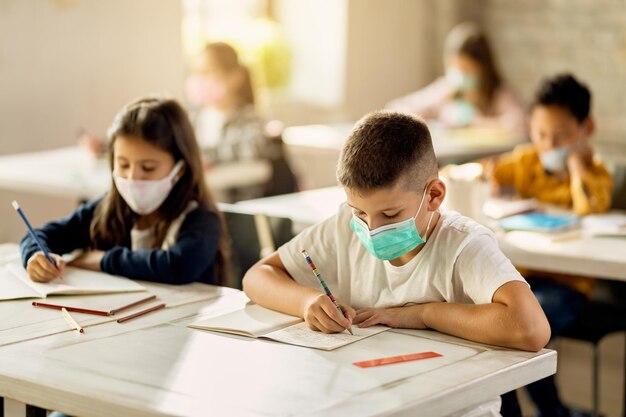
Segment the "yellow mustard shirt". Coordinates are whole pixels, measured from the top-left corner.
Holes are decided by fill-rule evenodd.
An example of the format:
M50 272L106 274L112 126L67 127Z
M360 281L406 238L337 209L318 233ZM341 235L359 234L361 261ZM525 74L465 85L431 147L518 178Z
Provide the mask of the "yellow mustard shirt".
M593 162L584 175L579 178L572 179L569 175L563 177L547 173L543 168L538 153L532 143L517 146L511 153L502 156L498 159L493 174L494 180L501 186L512 186L522 198L535 198L540 201L572 208L575 213L579 215L604 212L610 208L612 185L612 177L602 162L598 155L594 155ZM590 296L595 280L587 278L549 274L549 279L565 284L585 294ZM535 275L529 271L525 272L521 271L526 278Z

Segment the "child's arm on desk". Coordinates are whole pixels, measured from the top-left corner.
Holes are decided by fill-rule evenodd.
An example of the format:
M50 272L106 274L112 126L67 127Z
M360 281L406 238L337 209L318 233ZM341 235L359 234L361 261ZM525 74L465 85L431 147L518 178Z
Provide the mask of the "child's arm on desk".
M575 213L581 215L604 212L610 208L612 187L612 179L610 174L597 156L594 156L591 147L587 144L583 144L571 152L568 157L567 163L570 174L570 190L572 198L572 203Z
M317 330L327 333L336 333L341 332L350 327L352 320L356 314L354 309L338 300L337 301L348 318L342 316L330 299L322 292L296 283L287 272L277 252L276 252L261 260L246 273L243 282L243 287L246 294L252 301L265 307L281 312L303 318L312 330Z
M518 281L512 281L501 286L494 295L492 304L461 304L438 302L386 309L371 309L359 310L354 323L361 323L360 326L365 327L376 324L384 324L391 327L402 328L432 329L448 334L483 343L531 351L538 351L546 345L550 337L550 328L544 313L527 285Z

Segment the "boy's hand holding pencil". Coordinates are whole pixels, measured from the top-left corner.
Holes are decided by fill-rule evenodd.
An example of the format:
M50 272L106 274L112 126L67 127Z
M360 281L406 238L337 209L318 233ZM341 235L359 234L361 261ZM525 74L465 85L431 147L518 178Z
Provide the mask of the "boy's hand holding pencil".
M310 303L305 306L303 316L309 327L313 330L318 330L327 333L335 333L347 330L352 336L352 322L356 314L355 310L348 306L338 302L334 297L308 253L303 249L301 252L314 275L322 287L325 294L321 294L312 298Z
M338 301L338 304L344 313L341 313L326 294L321 293L311 298L305 307L303 317L310 329L327 333L339 333L347 330L352 333L351 329L356 313L354 309Z

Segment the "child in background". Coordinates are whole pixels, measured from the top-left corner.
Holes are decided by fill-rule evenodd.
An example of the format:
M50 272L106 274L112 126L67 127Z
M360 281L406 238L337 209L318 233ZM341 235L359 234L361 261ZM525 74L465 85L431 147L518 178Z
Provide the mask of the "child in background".
M456 26L447 37L444 48L444 63L447 73L429 85L418 91L391 101L385 106L390 109L416 114L426 119L439 122L448 127L463 127L468 126L500 129L522 138L525 132L525 110L516 96L504 83L495 63L487 38L474 23L466 22Z
M181 284L197 281L212 284L222 284L226 270L226 239L221 217L205 184L200 154L191 125L184 110L173 100L148 98L129 104L115 118L109 132L109 161L113 178L110 191L102 197L84 204L68 217L47 224L35 232L48 247L58 267L54 267L38 249L35 241L27 234L20 243L22 260L31 279L38 282L47 282L62 275L65 264L61 255L79 249L85 249L84 253L69 264L73 266L149 281L173 284Z
M395 328L432 329L479 342L533 351L541 349L548 342L550 331L547 321L528 285L502 253L492 232L470 219L453 212L438 212L445 195L445 185L438 178L437 163L429 131L424 122L411 115L393 112L374 112L364 117L355 127L343 147L337 171L339 181L346 191L347 201L333 217L304 231L250 269L244 278L244 291L254 302L275 310L303 318L311 329L329 333L340 332L354 324L364 327L381 324ZM302 248L308 251L345 314L341 315L313 278L300 252ZM488 403L482 415L499 416L500 400Z
M204 160L206 165L234 162L248 161L261 158L265 139L264 134L264 124L254 107L254 95L249 70L240 62L236 51L228 44L221 42L208 43L197 60L193 74L188 77L185 87L186 95L191 104L197 108L197 113L193 119L199 144L202 151Z
M520 145L512 152L497 159L491 175L497 187L512 187L521 197L528 198L534 197L540 201L571 208L578 215L607 211L611 204L612 178L597 154L591 149L590 140L595 128L594 121L590 113L591 95L587 87L570 74L564 74L545 80L537 92L532 107L529 127L532 144ZM529 271L522 271L542 306L551 325L553 338L559 336L577 317L592 291L595 280L589 278L554 275ZM530 395L543 417L576 416L577 411L568 410L560 401L553 376L527 386Z
M512 153L498 158L492 175L497 186L504 187L512 187L524 198L534 197L541 201L572 208L577 215L605 212L611 205L612 177L598 156L594 154L590 144L590 139L595 129L594 121L590 113L591 96L589 90L571 75L565 74L544 81L536 95L531 111L530 125L530 135L532 144L518 146Z

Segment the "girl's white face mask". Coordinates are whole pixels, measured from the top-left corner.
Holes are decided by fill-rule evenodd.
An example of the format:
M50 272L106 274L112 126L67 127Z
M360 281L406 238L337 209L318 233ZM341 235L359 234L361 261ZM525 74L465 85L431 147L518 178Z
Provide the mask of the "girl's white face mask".
M168 196L171 190L178 179L176 177L184 165L184 161L181 160L175 164L170 174L163 178L158 180L135 180L122 178L113 172L113 177L117 190L135 214L146 215L151 213L158 209Z

